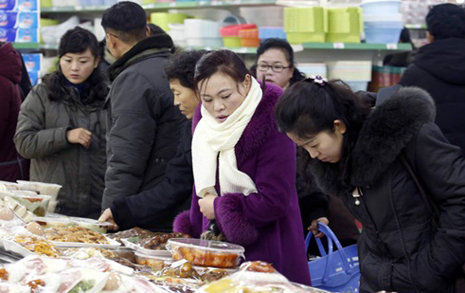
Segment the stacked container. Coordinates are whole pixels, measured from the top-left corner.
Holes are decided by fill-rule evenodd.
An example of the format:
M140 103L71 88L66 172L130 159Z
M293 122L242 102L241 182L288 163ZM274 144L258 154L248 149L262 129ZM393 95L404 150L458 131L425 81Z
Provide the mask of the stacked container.
M259 32L257 28L253 28L253 29L240 29L238 35L241 40L241 46L244 47L258 47L260 43L259 34Z
M371 69L372 65L371 61L334 61L330 62L327 62L328 78L331 79L340 79L347 83L351 87L353 91L366 90L368 83L371 79Z
M290 44L299 44L307 42L325 42L325 34L327 31L326 10L322 7L298 8L286 7L284 10L284 30L287 35L287 39Z
M239 25L233 25L227 26L220 28L220 34L223 39L224 45L224 46L229 47L241 47L242 45L241 39L239 36L239 31L242 30L251 29L255 29L258 27L254 24L241 24Z
M337 43L341 42L346 43L360 43L361 39L361 34L363 30L363 26L362 13L361 9L357 7L348 7L344 8L332 8L328 9L328 31L326 35L326 42L330 42Z
M222 47L223 43L219 33L220 29L220 23L215 21L202 19L186 19L184 22L184 35L186 39L187 46L192 47Z
M385 0L379 1L367 0L362 2L361 6L363 10L366 43L398 43L403 25L402 16L400 12L401 0Z
M151 22L157 25L161 28L166 32L170 31L169 30L169 24L178 23L178 24L182 24L187 17L187 15L185 14L173 13L160 12L156 12L158 13L151 13L150 16Z
M169 31L168 33L172 39L175 46L183 47L187 47L187 42L185 36L185 28L184 24L169 24Z
M286 40L286 34L283 27L260 27L259 30L259 38L262 42L263 41L269 38L275 38L282 39Z

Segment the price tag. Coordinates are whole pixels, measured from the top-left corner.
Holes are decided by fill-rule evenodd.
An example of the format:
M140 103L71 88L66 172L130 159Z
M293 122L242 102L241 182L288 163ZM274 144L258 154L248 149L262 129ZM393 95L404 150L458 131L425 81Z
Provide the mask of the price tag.
M293 49L294 52L300 52L304 50L304 48L302 44L294 44L296 45L291 45Z
M387 49L390 50L397 50L398 48L398 47L397 43L390 43L386 44Z
M344 49L345 47L344 43L333 43L333 48L336 49Z

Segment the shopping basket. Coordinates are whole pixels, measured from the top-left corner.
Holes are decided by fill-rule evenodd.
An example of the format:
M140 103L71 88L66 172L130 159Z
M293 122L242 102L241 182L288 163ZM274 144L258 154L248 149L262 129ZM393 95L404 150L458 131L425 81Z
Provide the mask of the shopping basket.
M321 289L333 292L359 292L359 287L360 273L357 246L357 243L343 248L335 235L329 227L319 222L319 230L325 234L328 240L328 252L326 252L320 239L316 238L317 245L322 256L308 263L310 271L312 286ZM313 233L308 233L305 243L307 250ZM336 245L338 251L334 251L334 244Z

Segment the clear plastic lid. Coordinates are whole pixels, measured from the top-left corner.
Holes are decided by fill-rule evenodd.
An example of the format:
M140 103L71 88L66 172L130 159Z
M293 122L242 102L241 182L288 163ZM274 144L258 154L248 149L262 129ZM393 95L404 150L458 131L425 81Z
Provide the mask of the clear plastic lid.
M170 250L174 247L185 247L202 249L214 252L227 253L242 255L245 251L244 247L238 245L225 242L198 239L188 238L173 238L168 240L167 245L167 249Z

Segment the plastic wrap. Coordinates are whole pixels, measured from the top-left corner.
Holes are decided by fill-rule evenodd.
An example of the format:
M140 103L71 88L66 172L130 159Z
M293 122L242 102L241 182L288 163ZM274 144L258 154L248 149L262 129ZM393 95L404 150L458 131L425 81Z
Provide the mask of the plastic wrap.
M201 287L197 292L201 293L212 292L226 292L231 293L254 292L275 292L292 293L315 292L315 293L326 292L322 290L316 289L306 286L293 284L286 278L278 272L268 263L256 261L257 262L247 262L241 265L239 271L229 276Z
M196 239L191 239L172 239L168 240L167 249L171 252L174 259L179 260L183 259L187 260L195 265L216 267L223 268L233 268L238 265L241 257L245 258L244 255L245 249L241 246L224 242Z

